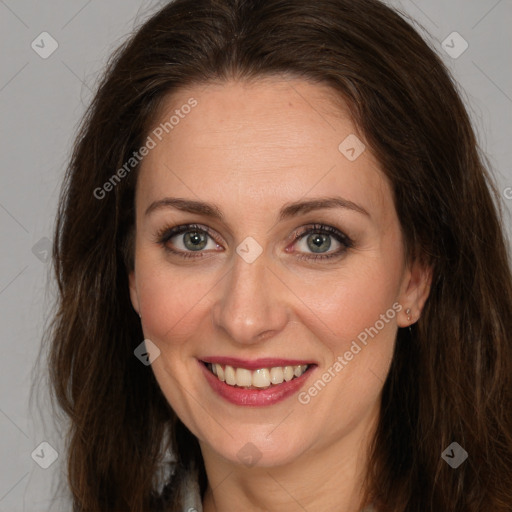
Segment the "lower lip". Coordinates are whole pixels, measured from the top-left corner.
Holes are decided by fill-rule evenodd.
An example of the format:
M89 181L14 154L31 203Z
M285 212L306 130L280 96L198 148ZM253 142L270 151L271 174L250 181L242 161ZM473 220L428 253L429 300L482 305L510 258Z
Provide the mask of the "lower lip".
M240 387L231 386L221 381L200 361L198 361L208 382L213 390L224 399L233 404L241 406L266 406L273 405L284 400L298 391L311 374L315 367L309 367L304 374L289 381L278 385L274 385L265 389L247 389Z

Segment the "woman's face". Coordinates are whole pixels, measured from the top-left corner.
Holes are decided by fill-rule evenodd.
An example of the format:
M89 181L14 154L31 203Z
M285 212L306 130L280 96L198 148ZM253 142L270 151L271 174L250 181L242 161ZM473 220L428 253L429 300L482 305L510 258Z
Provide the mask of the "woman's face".
M349 117L334 102L327 87L302 81L270 79L249 84L236 82L187 88L169 98L147 141L148 152L142 162L137 186L135 268L129 279L132 303L141 316L144 335L161 350L151 367L164 394L182 421L198 438L204 451L234 462L268 466L284 464L362 439L378 417L380 394L389 369L397 328L416 321L426 296L426 278L419 268L405 265L403 242L390 188L369 148L364 148ZM411 322L407 322L406 308L411 308Z

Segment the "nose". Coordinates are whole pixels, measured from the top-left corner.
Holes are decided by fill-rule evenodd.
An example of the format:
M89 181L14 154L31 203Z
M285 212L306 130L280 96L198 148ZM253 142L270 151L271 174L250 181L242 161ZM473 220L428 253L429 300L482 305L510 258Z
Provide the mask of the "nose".
M244 345L256 344L275 336L283 330L289 318L289 310L286 299L287 288L270 268L263 252L254 262L249 263L237 254L233 254L233 267L219 283L218 295L212 308L212 320L215 327L227 334L233 343Z

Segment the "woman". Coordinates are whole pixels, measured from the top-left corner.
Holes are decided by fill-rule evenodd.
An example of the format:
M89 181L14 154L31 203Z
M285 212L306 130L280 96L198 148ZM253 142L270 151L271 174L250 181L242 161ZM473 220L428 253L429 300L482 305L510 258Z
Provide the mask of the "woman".
M153 510L224 512L244 510L372 511L509 511L512 506L512 445L511 378L512 280L495 191L480 158L468 115L441 60L397 13L376 0L176 0L152 17L116 54L83 123L68 172L58 216L54 252L60 308L54 322L50 366L55 395L70 418L68 476L76 511Z

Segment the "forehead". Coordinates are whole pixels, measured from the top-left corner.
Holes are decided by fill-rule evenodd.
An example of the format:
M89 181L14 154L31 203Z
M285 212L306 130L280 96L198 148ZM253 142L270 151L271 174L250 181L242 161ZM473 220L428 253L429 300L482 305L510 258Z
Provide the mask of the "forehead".
M360 136L346 109L329 87L300 80L269 79L253 82L233 82L191 86L167 97L148 135L155 145L142 161L138 186L142 202L152 201L166 194L216 200L237 201L239 208L254 208L254 200L276 210L284 203L301 197L339 194L380 214L389 207L391 199L390 189L377 161L368 147L354 160L346 150L353 147L357 153L363 148Z

